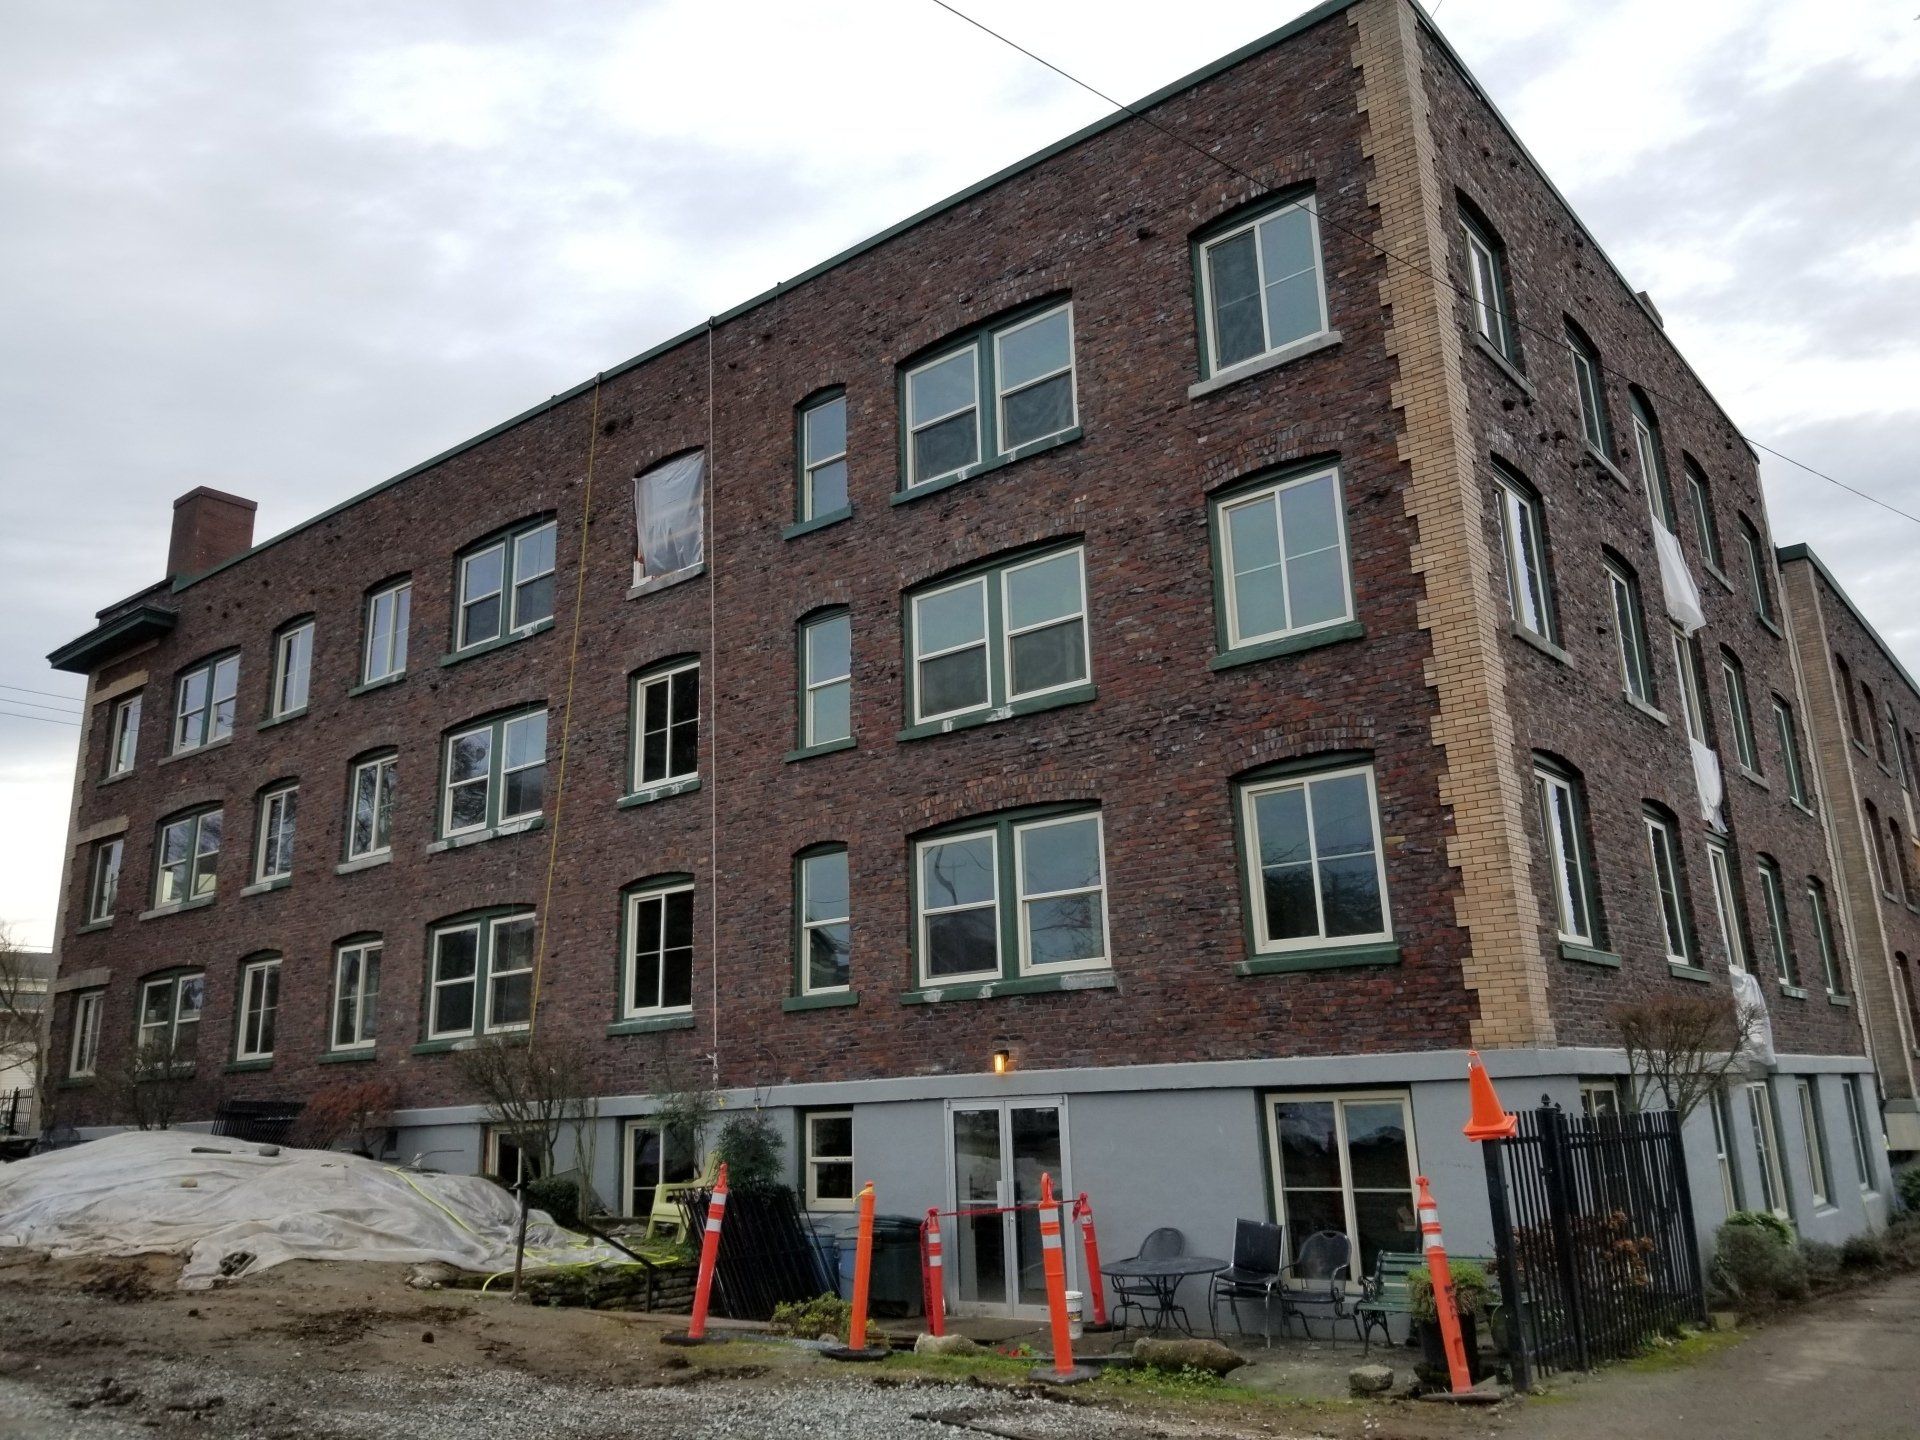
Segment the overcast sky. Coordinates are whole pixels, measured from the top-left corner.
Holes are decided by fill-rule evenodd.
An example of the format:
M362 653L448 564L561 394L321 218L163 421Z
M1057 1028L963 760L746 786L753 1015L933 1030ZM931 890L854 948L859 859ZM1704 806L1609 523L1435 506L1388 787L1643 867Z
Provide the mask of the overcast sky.
M89 627L94 610L160 576L172 498L203 482L257 498L264 537L752 294L1105 113L1105 105L923 0L623 0L7 0L0 12L0 635L0 742L0 915L28 943L50 942L77 731L60 721L83 682L46 669L43 654ZM1920 514L1920 28L1914 0L1441 0L1438 22L1624 272L1656 299L1675 338L1747 434ZM1133 100L1306 9L1295 0L1209 0L1167 24L1164 0L962 0L962 7L1111 94ZM1920 672L1920 528L1775 461L1764 468L1777 540L1812 542L1915 672Z

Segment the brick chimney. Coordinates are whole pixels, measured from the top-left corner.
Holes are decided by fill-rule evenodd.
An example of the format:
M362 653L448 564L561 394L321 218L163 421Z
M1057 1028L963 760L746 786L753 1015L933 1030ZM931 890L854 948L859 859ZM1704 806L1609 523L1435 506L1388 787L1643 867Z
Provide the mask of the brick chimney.
M199 574L251 548L257 502L203 486L187 492L175 501L167 567L169 578Z

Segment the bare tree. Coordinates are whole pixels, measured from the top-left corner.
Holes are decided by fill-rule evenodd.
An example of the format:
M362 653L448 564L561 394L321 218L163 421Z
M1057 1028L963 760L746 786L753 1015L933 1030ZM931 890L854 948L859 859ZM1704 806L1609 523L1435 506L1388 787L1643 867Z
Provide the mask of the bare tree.
M1728 1076L1754 1060L1765 1017L1759 1006L1745 1005L1722 992L1703 991L1694 993L1662 995L1617 1007L1613 1014L1642 1105L1658 1095L1683 1123L1701 1103L1722 1088Z
M490 1121L510 1135L523 1154L533 1158L541 1175L552 1174L560 1135L570 1129L575 1132L577 1148L598 1111L582 1049L536 1035L492 1035L456 1052L457 1068L466 1086L484 1101Z
M24 1077L26 1085L8 1087L28 1089L39 1107L41 1129L48 1125L48 1103L51 1099L48 1012L52 979L43 955L18 946L8 928L0 924L0 1074L12 1071ZM19 1124L27 1121L27 1115L16 1117Z
M325 1150L341 1143L350 1153L375 1159L384 1146L391 1124L391 1116L399 1102L399 1088L392 1080L367 1080L336 1083L319 1089L306 1104L297 1123L296 1132L302 1145Z
M104 1077L113 1111L120 1119L142 1131L168 1129L179 1118L185 1096L193 1078L193 1065L176 1056L171 1046L150 1042L130 1046Z

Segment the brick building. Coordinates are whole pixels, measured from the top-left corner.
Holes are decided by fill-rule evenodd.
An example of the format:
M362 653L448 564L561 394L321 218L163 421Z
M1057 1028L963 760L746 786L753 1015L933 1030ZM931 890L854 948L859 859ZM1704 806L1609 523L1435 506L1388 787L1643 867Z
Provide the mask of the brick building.
M1463 1141L1465 1048L1479 1045L1511 1099L1618 1105L1626 1068L1609 1012L1632 997L1738 984L1768 1001L1776 1062L1699 1124L1695 1195L1703 1225L1734 1203L1771 1206L1831 1239L1883 1218L1885 1157L1853 1115L1872 1084L1850 978L1852 935L1818 811L1797 801L1769 704L1801 707L1754 460L1716 404L1430 24L1403 0L1330 3L1143 102L1155 121L1105 120L786 283L273 539L253 545L248 503L204 490L178 502L168 576L52 657L91 680L59 942L63 1117L108 1125L111 1080L141 1039L193 1060L192 1110L378 1074L401 1087L396 1153L474 1169L509 1163L454 1069L461 1042L529 1019L590 1057L604 1116L581 1163L622 1210L691 1168L650 1122L660 1092L700 1075L776 1117L810 1206L844 1207L857 1175L900 1213L1029 1190L1043 1166L1096 1197L1113 1246L1169 1221L1218 1251L1239 1214L1349 1230L1365 1255L1411 1241L1411 1176L1422 1169L1469 1238L1487 1227L1478 1158ZM1031 1302L1033 1234L990 1220L954 1236L956 1299L987 1308ZM1783 990L1770 934L1802 965Z

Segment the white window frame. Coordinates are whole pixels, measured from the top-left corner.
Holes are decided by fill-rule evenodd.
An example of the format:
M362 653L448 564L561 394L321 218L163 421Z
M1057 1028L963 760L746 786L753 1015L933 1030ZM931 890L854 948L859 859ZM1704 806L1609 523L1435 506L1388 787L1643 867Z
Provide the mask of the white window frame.
M292 848L297 836L298 783L280 785L262 793L259 802L259 825L255 845L253 882L260 884L291 878L293 871ZM269 871L269 851L278 848L280 866ZM286 832L283 844L274 845L281 837L276 831L276 825Z
M1022 318L992 331L995 402L995 450L1000 455L1012 454L1029 446L1041 444L1073 429L1079 424L1077 385L1077 338L1071 301ZM1067 318L1067 359L1065 364L1043 374L1028 378L1010 389L1002 383L1004 368L1002 362L1003 342L1009 337L1064 312ZM1017 446L1008 446L1005 408L1008 397L1036 387L1061 375L1069 376L1070 412L1066 423L1056 430L1020 441Z
M203 970L188 970L163 978L143 981L140 987L136 1012L136 1049L145 1053L150 1031L164 1031L167 1044L164 1054L172 1061L191 1064L191 1056L182 1059L179 1038L184 1025L189 1026L196 1043L205 1007L205 976ZM167 1020L150 1024L145 1021L147 996L156 988L169 987L172 996ZM200 980L201 1005L190 1020L183 1022L182 1000L186 985L189 980Z
M1583 811L1579 788L1573 780L1556 770L1535 764L1535 777L1550 866L1553 870L1558 938L1564 942L1589 947L1595 946L1597 930L1594 914L1594 879L1582 829ZM1564 835L1570 829L1576 847L1570 856L1565 849ZM1569 871L1581 890L1577 897L1569 891ZM1565 804L1565 830L1560 823L1560 804ZM1576 909L1584 916L1584 927L1577 921Z
M523 620L519 614L522 590L531 582L557 574L557 520L549 520L515 533L511 538L510 568L506 578L510 591L510 634L524 633L534 626L553 619L554 609L550 608L547 614ZM548 532L552 533L553 559L543 568L523 572L523 550L531 541Z
M699 777L700 725L706 696L698 690L694 722L695 729L694 762L692 770L675 771L672 767L673 698L676 678L693 672L699 687L700 659L695 659L638 675L633 682L633 722L629 762L632 779L631 793L644 793L657 787L677 785ZM643 773L647 696L655 687L663 687L666 693L667 715L666 773L648 779Z
M407 671L412 581L408 579L386 586L366 597L365 642L363 646L361 684L370 684L404 675ZM383 605L387 614L384 623L381 618Z
M1495 474L1495 483L1501 499L1500 518L1512 620L1517 627L1547 642L1554 643L1557 631L1551 584L1549 580L1541 503L1523 487L1502 475ZM1521 596L1524 591L1530 605L1537 609L1540 625L1530 624L1522 613ZM1516 533L1516 522L1525 529L1525 537Z
M1798 746L1797 726L1790 705L1777 695L1773 695L1771 701L1778 737L1780 741L1788 788L1788 796L1791 801L1805 808L1808 799Z
M1016 704L1093 685L1092 647L1085 546L1076 544L977 572L959 580L911 594L909 611L911 632L909 648L915 724L928 724L964 715L1003 710ZM1021 635L1076 622L1080 628L1085 668L1083 676L1032 690L1013 690L1013 641ZM1008 591L1012 576L1019 571L1070 557L1075 561L1080 607L1075 611L1014 630L1008 623ZM925 711L921 667L930 661L980 648L987 679L983 701L933 713ZM931 600L969 588L978 588L982 637L932 652L921 650L921 610Z
M1724 1089L1717 1089L1709 1098L1708 1108L1711 1118L1716 1163L1721 1183L1723 1203L1726 1213L1730 1215L1740 1209L1740 1190L1732 1139L1731 1117L1726 1113L1727 1095Z
M536 949L538 944L538 928L535 910L523 909L435 927L429 945L429 1040L455 1039L483 1034L518 1033L529 1029L529 1022L493 1022L493 995L495 978L533 973L537 960L537 952L524 967L497 969L498 931L507 924L534 922ZM471 931L475 936L475 964L473 976L451 980L441 980L438 966L441 945L446 936ZM440 995L443 990L470 984L474 987L471 1024L463 1029L448 1029L440 1027Z
M851 1178L857 1176L856 1139L853 1134L853 1111L849 1109L807 1110L802 1115L802 1166L804 1173L804 1208L809 1211L853 1211L857 1202L857 1179L850 1187L856 1194L847 1198L827 1198L820 1195L817 1180L818 1168L823 1165L845 1165ZM849 1149L845 1156L821 1153L815 1143L815 1123L828 1120L848 1122Z
M1214 502L1221 568L1220 589L1225 618L1226 641L1229 651L1302 635L1351 622L1356 614L1343 479L1337 465L1329 465ZM1322 481L1332 482L1345 605L1339 614L1305 625L1291 624L1293 610L1280 497L1282 492ZM1248 634L1240 632L1237 599L1237 577L1229 515L1239 510L1261 504L1272 506L1283 587L1287 588L1287 626L1277 630Z
M1583 439L1590 450L1611 461L1606 455L1609 433L1596 357L1570 333L1567 341L1573 369L1575 390L1582 422Z
M531 809L509 812L507 808L509 792L508 777L536 768L544 770L547 764L546 729L548 713L545 707L502 718L498 726L499 788L499 811L496 824L503 825L542 814L544 809L545 787L543 779L541 804ZM540 723L542 744L537 758L515 765L508 762L509 751L508 736L513 727L529 725L536 720Z
M1758 752L1747 695L1744 668L1729 652L1723 650L1721 655L1723 683L1730 715L1736 761L1743 769L1755 774L1759 773Z
M1654 896L1662 927L1667 959L1670 964L1693 967L1687 897L1683 876L1679 837L1673 826L1661 817L1643 812L1643 822L1646 832L1655 887Z
M507 732L511 726L539 720L544 728L550 712L544 706L501 716L451 732L443 739L440 814L442 839L484 832L543 814L545 790L543 785L542 805L531 810L507 812L508 776L547 764L547 750L544 742L538 759L511 766L507 763ZM452 779L453 746L459 741L481 733L490 735L486 776L457 781ZM485 814L480 822L453 828L453 794L456 787L472 787L485 784Z
M1665 472L1657 437L1648 418L1643 413L1638 404L1629 407L1636 458L1643 477L1643 486L1651 517L1657 526L1669 529L1664 512Z
M344 943L336 947L333 998L328 1027L329 1053L348 1053L374 1050L377 1043L378 998L380 983L378 978L368 985L369 965L380 967L384 957L384 940L368 939ZM353 1040L342 1044L340 1037L343 1012L351 1008ZM356 962L356 982L350 994L346 986L345 974L349 957ZM362 1038L362 1031L373 1031Z
M1710 836L1707 845L1710 878L1715 900L1717 921L1731 970L1745 973L1749 968L1737 894L1732 884L1733 862L1726 844Z
M909 369L906 374L903 394L907 434L905 447L906 489L911 490L953 476L960 476L985 463L987 456L981 401L982 369L978 338L962 346L947 350ZM919 433L966 413L970 408L975 418L976 456L973 461L933 475L922 476L917 473L914 440ZM963 354L970 356L973 376L972 403L917 422L913 418L913 385L916 377L950 361Z
M1105 859L1103 814L1098 811L1082 811L1013 824L1013 877L1018 916L1019 971L1022 976L1054 974L1112 968L1112 949L1107 905L1108 879ZM1026 892L1024 874L1027 837L1036 831L1092 821L1100 875L1096 885L1051 892ZM1101 946L1099 955L1070 961L1037 964L1032 960L1030 918L1032 905L1043 900L1098 894Z
M835 985L816 985L811 982L811 931L834 926L847 926L851 936L851 878L850 851L844 846L823 847L801 856L797 865L799 893L799 930L800 952L797 958L799 989L801 995L844 993L851 989L851 974L848 982ZM811 918L810 861L838 854L847 868L847 915Z
M1603 1116L1611 1116L1617 1120L1626 1110L1618 1082L1612 1079L1581 1082L1579 1087L1583 1114L1586 1118L1596 1120Z
M456 623L456 653L504 638L508 634L507 623L508 602L506 592L509 581L507 547L507 538L502 538L460 556L455 599ZM495 597L499 598L498 623L495 633L476 638L470 635L468 627L469 611L479 603ZM484 557L497 553L499 557L499 581L492 589L471 593L468 588L468 575L473 566Z
M645 1219L646 1215L633 1208L633 1200L640 1183L635 1162L635 1137L642 1132L652 1132L660 1138L660 1161L657 1180L649 1187L657 1191L662 1186L683 1185L689 1181L667 1180L668 1147L675 1142L662 1117L656 1114L628 1120L622 1125L621 1184L620 1203L630 1218ZM687 1167L689 1179L697 1181L702 1172L696 1140Z
M186 753L230 738L233 732L237 702L239 654L230 653L197 664L182 672L176 680L172 753ZM204 677L206 689L200 705L189 707L188 702L189 688L197 677ZM189 722L197 720L198 737L188 744ZM226 706L225 730L218 729L222 704Z
M914 898L916 937L916 965L921 986L930 989L957 984L971 984L998 979L1004 974L1003 938L1000 911L1002 885L998 828L990 825L981 829L947 833L917 841L914 850ZM992 894L988 900L929 907L924 882L926 852L931 848L981 839L988 841L991 859ZM991 968L934 977L929 971L929 920L932 916L986 909L993 915L994 956Z
M1757 529L1742 515L1739 524L1742 545L1746 557L1756 614L1770 625L1776 624L1770 576Z
M99 1044L105 993L102 989L75 992L72 1028L68 1059L68 1079L83 1079L95 1076L99 1057Z
M1823 1118L1819 1111L1819 1098L1810 1079L1796 1076L1795 1085L1809 1175L1810 1197L1815 1208L1829 1208L1833 1205L1831 1183L1827 1160Z
M1816 943L1820 950L1824 980L1829 996L1842 996L1848 993L1844 988L1835 938L1832 927L1832 912L1825 888L1816 878L1810 877L1806 887Z
M1696 536L1701 546L1703 559L1716 572L1721 569L1722 559L1708 481L1705 474L1689 461L1683 463L1683 473L1696 521Z
M1608 579L1623 689L1628 696L1650 707L1653 701L1650 655L1637 578L1608 561L1603 563Z
M441 833L443 837L480 832L490 827L495 807L494 787L497 752L500 740L496 723L490 722L449 734L443 742ZM453 779L452 761L455 744L477 734L487 734L489 741L486 774L457 781ZM480 821L456 827L453 823L453 795L457 787L484 787L485 803Z
M848 496L841 506L825 512L818 507L815 491L815 479L818 472L836 463L847 464L849 451L847 395L843 392L814 401L802 410L800 444L801 480L800 521L810 521L851 506L850 469L848 476ZM837 452L817 457L812 454L813 421L816 415L837 405L842 413L842 446Z
M158 829L154 858L154 908L171 908L199 899L212 897L217 891L217 874L220 851L224 846L224 813L222 807L212 807L162 822ZM188 826L188 844L185 874L181 894L168 898L163 893L165 838L168 831L179 826ZM208 816L220 816L220 845L208 852L203 845L204 823ZM200 893L200 882L204 875L211 879L204 896Z
M1008 705L1082 687L1092 683L1092 662L1085 554L1083 545L1055 551L1002 567L996 573L1000 594L999 620L1004 701ZM1081 677L1026 691L1015 691L1013 651L1015 640L1020 636L1065 625L1076 622L1080 629L1087 672ZM1070 613L1053 617L1015 629L1010 618L1010 591L1013 576L1021 571L1052 563L1069 556L1074 558L1078 592L1078 608ZM989 677L989 698L993 691L991 671ZM994 619L990 612L988 622L990 630Z
M1280 1104L1332 1103L1335 1122L1335 1139L1345 1231L1352 1246L1355 1271L1359 1267L1360 1247L1356 1196L1358 1192L1383 1193L1385 1186L1355 1187L1347 1118L1347 1106L1396 1103L1400 1106L1407 1149L1408 1178L1406 1190L1410 1200L1416 1195L1415 1179L1423 1173L1418 1154L1413 1100L1410 1091L1378 1090L1272 1092L1263 1095L1263 1127L1266 1135L1269 1180L1276 1215L1283 1226L1287 1223L1286 1196L1288 1192L1280 1143L1277 1114ZM1322 1186L1291 1187L1324 1193L1332 1187ZM1350 1273L1348 1287L1357 1287L1362 1276ZM1306 1236L1290 1237L1289 1244L1299 1244Z
M235 1060L241 1062L267 1060L273 1057L275 1036L267 1032L277 1026L278 994L281 960L277 957L252 962L243 967L240 978Z
M851 612L843 610L806 620L801 628L802 680L802 747L809 748L822 744L839 743L852 739L851 689L852 639ZM839 674L824 676L815 674L814 641L821 628L833 624L845 625L848 636L847 670ZM816 695L835 686L844 686L847 691L847 734L822 738L816 727Z
M346 859L353 861L391 853L392 847L391 797L397 782L397 755L389 754L358 762L353 767L350 781L348 814L346 820ZM361 848L356 845L356 828L359 798L363 779L371 771L372 826L367 847ZM388 806L388 827L385 843L381 843L380 824L383 802Z
M1273 354L1308 344L1331 333L1325 277L1326 263L1319 227L1316 196L1309 194L1294 202L1267 209L1224 232L1208 237L1198 248L1197 264L1202 298L1202 321L1206 339L1209 377L1230 375L1257 365ZM1269 283L1262 248L1256 234L1254 245L1263 347L1259 352L1224 366L1221 362L1211 280L1210 253L1216 248L1297 208L1307 213L1312 244L1320 324L1316 331L1275 344L1268 328L1265 299Z
M107 771L108 778L127 773L134 768L137 756L138 733L142 708L142 695L138 692L114 702L111 713Z
M1677 624L1671 624L1670 629L1672 655L1675 662L1683 724L1690 739L1704 746L1708 744L1703 697L1699 685L1699 675L1695 668L1692 641Z
M87 924L102 924L113 919L117 908L117 896L124 857L124 836L114 836L95 843L90 858L87 897Z
M1263 955L1324 948L1389 943L1393 938L1393 918L1384 859L1384 836L1380 816L1375 769L1371 762L1312 771L1241 785L1240 808L1244 857L1243 880L1252 907L1254 950ZM1265 939L1269 929L1255 803L1260 796L1292 788L1309 790L1313 784L1357 774L1364 777L1373 832L1376 878L1379 891L1382 925L1376 932L1330 937L1326 934L1324 904L1319 881L1320 860L1314 835L1311 794L1305 806L1309 846L1308 864L1312 867L1318 929L1316 934L1280 940Z
M644 886L627 892L623 900L624 918L620 984L620 998L622 1019L639 1019L659 1016L690 1015L693 1010L689 980L689 1002L683 1005L656 1004L636 1007L630 1004L635 992L635 967L639 952L638 911L642 902L649 899L662 899L660 934L655 938L662 960L656 996L664 990L666 898L676 894L692 894L696 887L692 879ZM689 945L689 975L697 962L697 945Z
M1503 261L1493 245L1472 221L1462 217L1462 228L1467 245L1470 299L1476 332L1510 362L1513 357L1509 341L1510 331L1504 305Z
M994 708L995 689L992 672L993 627L989 594L990 574L979 574L911 596L912 648L909 663L912 667L916 723L926 723ZM921 667L928 662L977 648L981 651L986 684L982 702L930 713L923 708L923 686L920 675ZM921 608L929 601L957 591L970 588L979 591L980 638L932 652L920 650L920 639L923 628L920 619Z
M1860 1188L1864 1195L1877 1194L1877 1179L1870 1134L1867 1128L1865 1111L1860 1093L1863 1083L1862 1077L1857 1074L1843 1077L1842 1089Z
M308 619L291 625L277 634L275 646L271 718L284 718L304 711L310 702L315 631L315 621Z
M1785 988L1800 989L1799 961L1793 951L1783 874L1776 863L1763 857L1756 862L1756 872L1760 878L1763 902L1768 917L1769 939L1774 949L1780 984Z
M1782 1168L1778 1132L1773 1113L1769 1086L1764 1080L1745 1085L1749 1127L1755 1145L1757 1162L1762 1188L1761 1199L1769 1212L1782 1219L1790 1219L1790 1203Z

